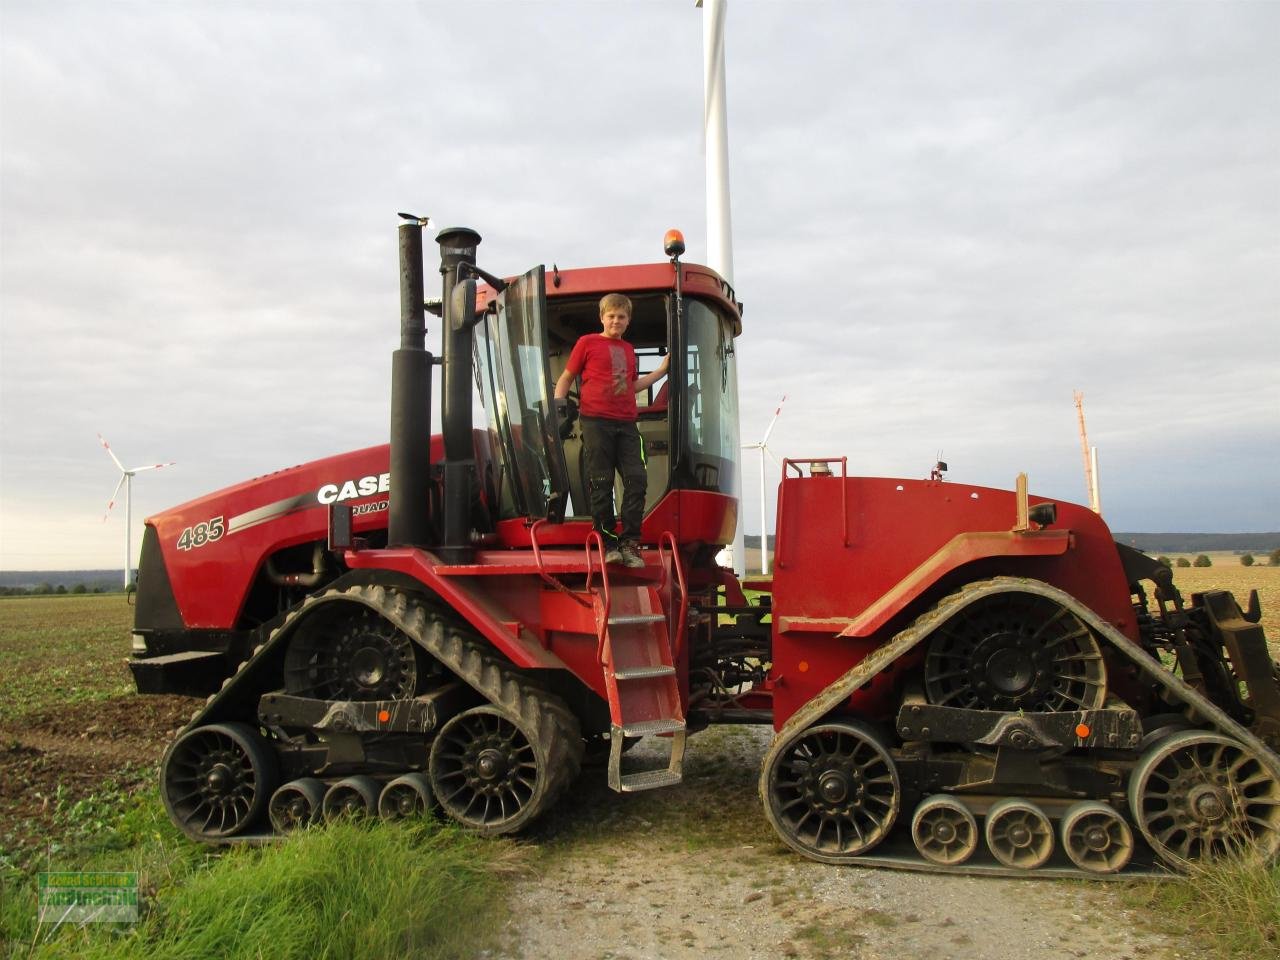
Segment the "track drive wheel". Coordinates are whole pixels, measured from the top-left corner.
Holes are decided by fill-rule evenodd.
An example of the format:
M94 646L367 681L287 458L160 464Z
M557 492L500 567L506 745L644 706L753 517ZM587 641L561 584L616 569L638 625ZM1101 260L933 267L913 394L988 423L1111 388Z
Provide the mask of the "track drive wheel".
M1101 708L1106 696L1105 667L1098 641L1074 613L1046 597L1026 593L1008 592L989 595L962 609L938 629L929 640L924 666L925 691L930 703L950 707L1006 711L1071 711Z
M409 698L414 695L418 679L418 654L413 640L375 610L363 604L340 602L320 606L299 624L287 650L284 669L285 689L290 695L327 700L371 701Z
M953 866L966 862L977 848L980 836L975 817L962 802L948 795L937 794L927 798L918 806L912 819L912 835L917 851L927 860L938 865Z
M431 747L429 773L432 788L444 812L461 824L488 836L518 831L539 815L555 797L552 786L558 775L553 757L569 753L561 726L551 722L538 724L493 703L461 712L443 726Z
M163 802L171 818L188 837L202 842L236 836L251 827L263 816L278 779L276 758L257 730L244 723L233 722L203 726L188 730L170 745L161 763L161 790Z
M1234 740L1217 733L1189 729L1155 743L1143 755L1131 773L1128 792L1131 815L1145 839L1163 860L1179 868L1191 862L1253 849L1269 862L1280 850L1280 782L1256 756Z
M1090 873L1107 874L1119 872L1130 862L1134 849L1133 834L1122 815L1110 806L1099 801L1084 801L1072 805L1065 813L1060 824L1061 842L1068 856L1075 865Z
M993 804L987 814L985 824L985 839L992 854L1005 866L1021 869L1032 869L1042 866L1051 857L1054 847L1054 831L1048 817L1038 805L1020 798L1008 797Z
M809 858L830 863L846 863L874 848L892 830L901 806L901 787L896 765L880 738L869 728L856 722L828 722L801 730L772 748L766 757L760 786L767 818L787 846Z

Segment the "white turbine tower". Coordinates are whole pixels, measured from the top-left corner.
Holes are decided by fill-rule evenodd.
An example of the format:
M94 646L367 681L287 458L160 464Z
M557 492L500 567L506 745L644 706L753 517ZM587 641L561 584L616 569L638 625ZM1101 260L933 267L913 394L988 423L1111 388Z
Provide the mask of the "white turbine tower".
M173 461L126 469L116 456L103 436L98 433L98 440L121 472L121 476L107 506L103 520L104 524L109 516L121 487L125 488L125 525L124 548L124 589L128 590L131 580L132 557L131 552L131 482L134 475L139 472L174 465Z
M743 450L755 449L759 451L760 471L761 541L761 574L769 574L768 536L766 485L766 455L777 464L777 459L767 446L767 442L779 416L786 399L784 394L762 438L758 442L741 445Z

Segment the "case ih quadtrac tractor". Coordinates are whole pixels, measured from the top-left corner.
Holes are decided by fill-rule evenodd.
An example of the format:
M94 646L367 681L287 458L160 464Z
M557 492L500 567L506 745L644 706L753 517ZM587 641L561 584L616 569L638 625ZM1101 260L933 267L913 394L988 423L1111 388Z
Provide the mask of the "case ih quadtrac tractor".
M743 311L731 287L710 269L681 262L683 239L669 233L664 263L531 273L506 281L476 266L477 233L457 228L439 233L443 298L424 300L421 221L401 225L401 345L392 358L391 443L279 471L187 503L148 520L140 564L132 667L140 692L211 693L163 756L161 791L169 814L189 837L210 843L292 830L322 818L363 813L398 818L434 810L485 835L518 831L547 810L579 776L603 776L620 792L678 785L687 735L719 723L773 725L758 784L765 814L787 847L822 862L911 866L947 871L1105 875L1185 863L1247 846L1274 857L1280 843L1280 693L1253 595L1244 612L1227 592L1180 598L1167 567L1115 542L1101 518L1081 506L953 482L848 476L844 457L786 460L777 499L776 574L753 603L715 554L734 537L739 443L735 351ZM598 299L617 290L635 304L629 337L645 372L670 356L669 378L639 397L638 427L649 455L641 569L609 566L591 525L576 410L556 405L551 391L578 336L598 329ZM442 435L430 436L431 375L442 367ZM441 360L425 348L426 310L442 318ZM625 751L644 736L660 747L646 767ZM488 429L473 429L472 384L482 397Z

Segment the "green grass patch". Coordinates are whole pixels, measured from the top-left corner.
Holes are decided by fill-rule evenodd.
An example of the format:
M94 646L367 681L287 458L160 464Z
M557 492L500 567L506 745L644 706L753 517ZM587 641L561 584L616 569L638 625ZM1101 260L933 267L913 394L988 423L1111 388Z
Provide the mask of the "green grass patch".
M105 869L138 871L143 917L136 925L92 925L58 928L36 925L35 874L12 871L0 878L0 935L11 956L42 958L81 957L91 960L193 960L206 958L308 960L410 956L428 958L468 957L494 943L501 926L504 876L521 857L514 845L480 839L429 821L416 824L346 823L304 832L281 842L216 850L188 842L177 834L154 798L136 801L120 819L108 843L82 847L76 858L48 864L50 869Z
M1258 855L1250 853L1242 857L1193 864L1186 875L1164 883L1142 885L1134 889L1150 925L1163 933L1192 938L1223 960L1249 960L1280 955L1280 865L1266 865Z

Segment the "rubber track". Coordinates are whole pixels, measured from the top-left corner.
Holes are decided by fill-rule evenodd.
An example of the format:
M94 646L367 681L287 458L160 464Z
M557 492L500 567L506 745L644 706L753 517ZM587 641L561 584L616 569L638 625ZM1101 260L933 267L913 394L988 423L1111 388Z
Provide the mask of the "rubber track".
M948 595L885 644L875 650L794 713L775 736L762 762L759 792L766 815L775 829L780 829L769 814L767 771L777 755L790 746L795 736L823 718L884 669L917 646L935 630L965 608L985 596L1010 592L1028 593L1048 598L1076 614L1094 633L1112 645L1147 674L1219 730L1245 745L1280 779L1280 757L1261 740L1177 676L1173 675L1145 650L1068 593L1039 580L1003 576L973 582ZM965 866L944 867L929 865L930 871L966 874ZM1074 875L1096 880L1097 875L1079 869ZM839 863L857 864L862 858L851 858Z
M583 752L583 742L578 719L558 697L541 689L495 653L492 646L443 614L438 608L404 592L379 586L356 585L310 597L289 612L282 624L238 666L236 671L193 717L186 730L198 726L218 707L220 701L256 679L257 668L291 636L301 620L318 606L334 602L359 603L384 617L493 705L520 719L527 730L535 731L545 760L546 784L535 810L519 822L526 823L543 813L579 775Z

